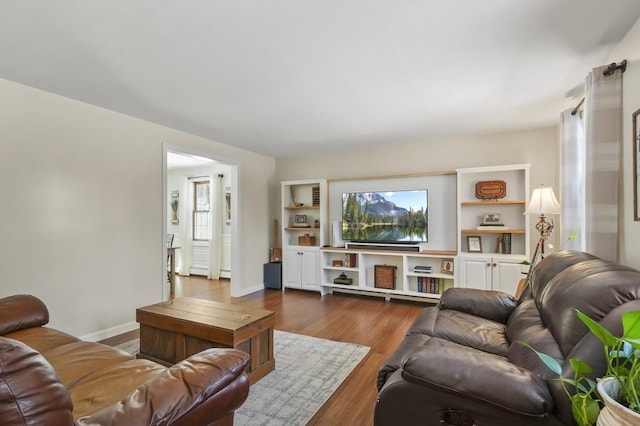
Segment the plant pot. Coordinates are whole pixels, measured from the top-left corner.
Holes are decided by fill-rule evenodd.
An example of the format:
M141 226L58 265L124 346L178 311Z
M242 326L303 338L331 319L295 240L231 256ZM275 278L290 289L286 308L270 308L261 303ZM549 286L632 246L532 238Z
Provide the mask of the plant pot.
M616 379L612 377L607 377L598 382L597 389L604 403L604 407L599 414L597 421L597 426L629 426L640 425L640 414L624 406L617 401L619 390L619 385Z

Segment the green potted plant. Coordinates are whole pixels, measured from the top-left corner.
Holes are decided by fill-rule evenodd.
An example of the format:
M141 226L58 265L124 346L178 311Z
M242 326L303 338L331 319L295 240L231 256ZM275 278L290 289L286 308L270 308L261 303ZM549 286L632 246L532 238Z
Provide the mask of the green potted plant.
M594 370L586 363L577 359L568 359L574 373L573 379L562 377L562 365L552 357L536 350L523 341L519 343L533 350L545 365L556 374L571 402L574 419L581 426L594 425L597 421L598 426L617 425L640 425L640 311L627 312L622 315L623 333L622 337L616 337L598 323L577 310L578 317L602 343L607 366L605 375L595 381L587 377Z

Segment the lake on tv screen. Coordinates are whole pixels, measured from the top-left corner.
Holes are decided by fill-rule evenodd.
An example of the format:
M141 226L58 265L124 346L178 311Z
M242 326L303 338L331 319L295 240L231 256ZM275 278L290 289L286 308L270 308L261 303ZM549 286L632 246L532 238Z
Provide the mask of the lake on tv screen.
M397 241L401 242L416 241L427 241L428 228L427 201L427 190L411 190L409 191L377 192L363 192L343 194L343 239L348 240L367 241Z

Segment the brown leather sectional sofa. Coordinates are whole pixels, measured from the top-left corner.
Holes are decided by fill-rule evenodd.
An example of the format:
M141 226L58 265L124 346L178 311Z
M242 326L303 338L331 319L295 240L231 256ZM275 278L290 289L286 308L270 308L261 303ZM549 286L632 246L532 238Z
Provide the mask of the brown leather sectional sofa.
M439 425L444 424L476 426L574 425L569 401L557 380L550 380L553 376L532 351L516 342L523 341L563 362L563 375L573 378L568 358L579 358L594 367L593 378L602 376L605 371L604 352L601 345L576 316L576 308L599 322L617 336L622 334L621 316L623 312L640 310L640 271L600 259L586 253L565 251L549 255L534 268L529 286L518 301L502 292L457 288L445 292L437 306L427 308L417 317L401 344L379 371L377 381L379 396L375 409L374 422L376 426L397 425Z
M30 295L18 295L0 299L0 422L2 426L25 425L111 425L115 426L158 425L192 426L197 425L232 425L234 411L245 401L249 390L249 383L245 370L250 358L246 353L231 349L209 349L168 368L147 360L137 359L132 355L110 346L82 341L68 334L44 326L49 321L49 313L42 301Z

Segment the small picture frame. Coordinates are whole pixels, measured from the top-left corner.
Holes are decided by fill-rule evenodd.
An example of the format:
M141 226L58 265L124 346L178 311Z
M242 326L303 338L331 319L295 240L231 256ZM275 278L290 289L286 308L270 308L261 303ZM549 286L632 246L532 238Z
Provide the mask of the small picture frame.
M488 225L498 225L502 223L501 218L501 214L499 213L488 213L483 215L483 224Z
M295 224L299 225L302 224L307 224L307 215L295 215Z
M480 236L467 236L467 240L468 252L473 253L482 253L482 249L481 238Z
M453 275L454 271L454 264L453 259L442 259L441 262L441 272L445 274L448 274Z

